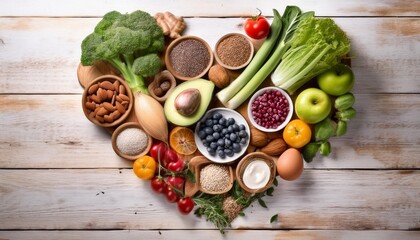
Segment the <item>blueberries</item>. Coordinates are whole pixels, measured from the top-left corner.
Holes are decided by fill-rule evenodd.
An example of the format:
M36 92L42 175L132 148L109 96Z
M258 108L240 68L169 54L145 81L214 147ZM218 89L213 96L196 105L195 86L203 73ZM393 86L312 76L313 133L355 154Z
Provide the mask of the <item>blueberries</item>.
M233 118L229 118L227 119L228 125L232 125L236 122L235 121Z
M234 153L238 153L241 152L242 148L241 148L240 144L236 143L234 143L233 142L232 147Z
M214 141L214 137L211 135L207 135L206 140L210 143Z
M214 150L216 150L218 146L216 142L211 142L210 144L210 148Z
M227 148L230 147L232 143L229 139L225 139L225 144L223 145Z
M241 138L246 138L248 135L246 131L244 130L242 130L240 131L238 136Z
M228 157L232 157L234 153L231 149L225 149L224 152Z
M214 132L213 134L213 138L216 140L218 140L220 138L220 134L218 132Z
M213 134L213 132L212 128L208 127L205 127L204 130L205 134L206 134L208 135Z
M204 139L205 138L207 134L202 130L201 129L198 133L198 135L200 139Z
M208 153L212 156L215 156L216 154L216 150L211 148L207 148Z
M213 121L211 119L207 119L205 122L205 125L209 127L211 127L213 125Z
M228 129L228 133L233 133L234 131L232 126L228 126L227 131Z
M225 144L225 142L223 138L221 138L217 140L217 145L223 147Z
M214 119L218 120L222 118L223 117L222 114L221 114L217 112L211 117Z
M218 124L214 124L216 125L213 125L213 131L216 132L220 132L222 130L222 126Z
M225 158L225 156L226 156L224 151L223 150L219 150L217 153L220 158Z
M236 141L237 137L238 136L234 133L231 133L229 137L229 138L232 142Z
M217 156L223 159L227 157L232 157L236 153L240 153L243 149L242 145L246 144L249 138L245 125L236 123L235 118L225 118L221 113L217 112L212 115L204 119L200 120L199 125L199 130L198 135L206 149L211 156Z

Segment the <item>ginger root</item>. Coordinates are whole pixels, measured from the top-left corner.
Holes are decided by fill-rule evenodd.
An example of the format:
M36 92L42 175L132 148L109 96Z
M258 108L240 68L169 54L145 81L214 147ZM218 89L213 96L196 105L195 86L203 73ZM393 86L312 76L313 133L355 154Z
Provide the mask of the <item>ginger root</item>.
M157 12L154 17L156 20L158 24L162 29L165 36L169 36L171 38L179 38L186 27L186 25L182 17L177 17L173 14L171 12L167 12L161 13L163 12Z

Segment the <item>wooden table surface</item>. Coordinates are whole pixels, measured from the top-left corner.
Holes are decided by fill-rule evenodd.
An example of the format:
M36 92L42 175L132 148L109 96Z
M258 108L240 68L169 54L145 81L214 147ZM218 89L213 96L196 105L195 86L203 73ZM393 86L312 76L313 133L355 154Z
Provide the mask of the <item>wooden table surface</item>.
M156 0L138 1L122 0L118 1L84 0L63 1L43 0L34 1L18 0L0 0L0 239L187 239L330 239L420 239L420 5L420 1L413 0L293 1L251 1L247 0L215 1L172 1ZM282 13L286 5L297 5L304 11L314 10L317 16L333 18L348 34L352 42L351 57L356 79L354 91L358 116L350 122L348 134L343 137L332 139L333 153L328 157L318 157L311 163L306 165L302 177L294 182L279 181L273 197L265 197L268 210L256 204L246 210L246 216L237 218L224 236L212 224L191 214L186 217L179 214L175 206L152 192L148 183L135 177L131 170L132 162L121 159L112 151L110 134L89 122L83 114L81 103L82 89L77 80L76 71L80 56L80 43L106 12L113 10L129 12L139 9L152 13L168 10L185 18L188 28L185 34L201 36L213 46L219 37L226 33L242 31L243 16L253 15L258 7L265 15L272 16L272 9L276 7ZM270 217L277 213L280 221L270 224Z

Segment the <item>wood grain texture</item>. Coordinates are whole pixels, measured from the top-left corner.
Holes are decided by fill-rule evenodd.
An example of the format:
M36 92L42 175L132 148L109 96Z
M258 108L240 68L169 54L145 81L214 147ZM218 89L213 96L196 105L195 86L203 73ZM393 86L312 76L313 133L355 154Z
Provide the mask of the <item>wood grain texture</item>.
M0 93L81 93L82 89L77 81L76 72L80 57L80 44L85 36L92 31L99 19L79 18L0 18L0 38L3 42L0 53ZM412 52L420 52L420 18L373 18L368 21L364 18L335 18L336 22L347 32L352 42L351 56L352 65L357 79L354 92L359 93L420 93L420 82L416 80L420 73L420 59ZM185 20L188 26L185 35L196 35L206 40L213 47L220 36L230 32L242 32L242 26L243 20L239 18L191 18Z
M64 229L116 229L214 229L214 225L192 215L181 216L176 209L176 205L168 203L162 195L157 195L150 189L149 181L140 180L128 169L56 170L0 170L1 193L0 208L0 229ZM420 185L420 171L332 171L306 170L298 181L290 182L280 180L273 197L268 197L264 199L269 209L264 209L256 203L245 211L246 216L235 219L231 226L235 229L310 229L339 230L420 229ZM269 224L270 218L277 213L279 222Z
M67 1L62 1L58 4L50 4L49 0L28 1L22 0L3 0L0 12L0 16L101 16L107 12L113 10L117 10L123 12L129 12L139 9L152 13L166 10L170 10L179 15L194 17L220 17L233 16L238 17L255 15L258 7L266 15L271 16L273 7L282 12L287 5L297 5L301 7L303 11L315 11L318 16L420 16L420 3L415 0L405 0L403 5L399 0L386 0L382 1L368 0L336 1L333 3L329 0L320 0L316 1L306 0L285 0L280 2L275 0L254 1L248 0L214 1L210 0L198 1L179 0L175 1L165 0L152 0L134 1L128 0L112 1L90 0L92 1L74 0L70 5ZM163 5L165 9L161 9Z
M111 137L108 132L87 120L83 113L81 105L81 95L5 95L0 97L0 141L0 153L5 157L0 158L0 168L126 168L132 166L132 162L121 159L113 151L111 145ZM420 114L420 100L417 95L398 94L386 95L388 94L371 95L357 94L355 107L359 113L349 124L348 134L339 138L332 138L332 155L322 158L318 156L311 164L307 164L306 168L418 168L420 164L419 154L420 134L420 123L417 119Z
M95 240L112 239L136 240L141 239L172 240L185 240L187 235L189 239L203 239L204 235L208 239L229 239L252 240L259 239L262 235L266 239L283 240L281 239L294 240L371 240L375 239L388 240L402 239L407 240L418 240L420 236L420 232L406 231L397 231L393 230L383 231L370 231L326 230L289 230L285 231L281 230L274 231L270 230L228 230L223 236L216 230L193 230L190 229L186 230L118 230L96 231L0 231L0 240L35 240L58 239L64 240L85 239Z

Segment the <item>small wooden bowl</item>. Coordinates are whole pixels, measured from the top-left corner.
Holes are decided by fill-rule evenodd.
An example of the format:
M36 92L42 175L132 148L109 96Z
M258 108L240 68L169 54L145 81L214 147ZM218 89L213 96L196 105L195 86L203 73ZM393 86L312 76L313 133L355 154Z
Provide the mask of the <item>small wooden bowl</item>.
M99 126L107 128L109 127L113 127L119 125L125 121L125 120L129 115L133 107L134 103L133 95L130 88L129 87L125 81L121 78L117 76L113 75L105 75L98 77L88 84L85 89L82 96L82 105L83 111L86 117L93 123ZM108 81L112 83L113 83L117 80L120 84L120 85L124 86L126 94L129 98L129 104L124 114L122 114L119 118L114 121L110 123L105 123L107 122L102 123L96 119L91 117L90 114L92 111L86 107L87 98L89 89L91 86L99 82L103 82L104 81Z
M172 91L175 87L176 85L176 81L174 77L168 70L164 70L156 75L155 76L153 81L149 84L148 89L149 92L152 97L161 103L165 102L167 98ZM169 81L171 85L169 89L163 96L159 97L154 93L154 89L160 86L161 83L165 81Z
M214 53L216 61L222 66L227 69L232 70L238 70L243 68L249 64L253 57L255 49L254 50L254 46L250 39L244 35L239 33L230 33L221 37L217 42L215 46L215 53ZM234 37L232 36L237 36L242 38L248 43L250 48L250 52L248 57L246 61L241 65L237 66L232 66L228 65L222 61L217 52L219 46L222 41L230 37ZM240 51L240 50L241 49L237 50Z
M151 147L152 143L152 137L146 133L148 140L147 147L140 153L136 155L131 155L125 154L122 152L120 150L117 146L116 141L119 134L126 129L131 128L137 128L143 131L144 131L140 125L140 124L133 122L128 122L121 125L113 132L112 137L112 145L113 149L117 155L125 159L134 161L135 160L142 156L146 155L149 151Z
M179 38L178 38L172 42L171 42L166 51L165 56L165 63L167 70L169 70L176 79L182 80L184 81L196 79L200 78L206 74L209 70L213 63L214 57L212 50L208 44L207 42L200 38L195 36L184 36ZM173 49L176 45L186 40L195 40L201 43L202 44L207 48L210 58L206 68L200 73L195 76L190 77L186 76L183 75L175 70L171 61L170 56Z
M277 174L276 169L276 164L273 158L270 156L264 153L260 152L254 152L249 154L248 154L243 158L240 161L237 166L236 171L236 178L241 187L246 191L250 193L256 193L263 192L269 188L272 184ZM267 183L264 187L257 189L252 189L246 186L243 181L243 174L245 170L249 163L256 159L261 160L262 160L267 163L270 169L270 175L269 179Z
M201 169L210 164L218 164L211 161L206 158L207 157L201 156L196 156L190 160L189 164L190 170L194 173L195 177L195 183L191 182L187 179L186 181L185 188L185 196L187 197L191 197L195 195L198 191L205 193L214 195L218 194L222 194L228 192L232 188L234 180L234 172L232 166L226 165L224 165L228 168L230 179L228 187L222 191L216 192L208 191L202 188L200 182L200 175Z

